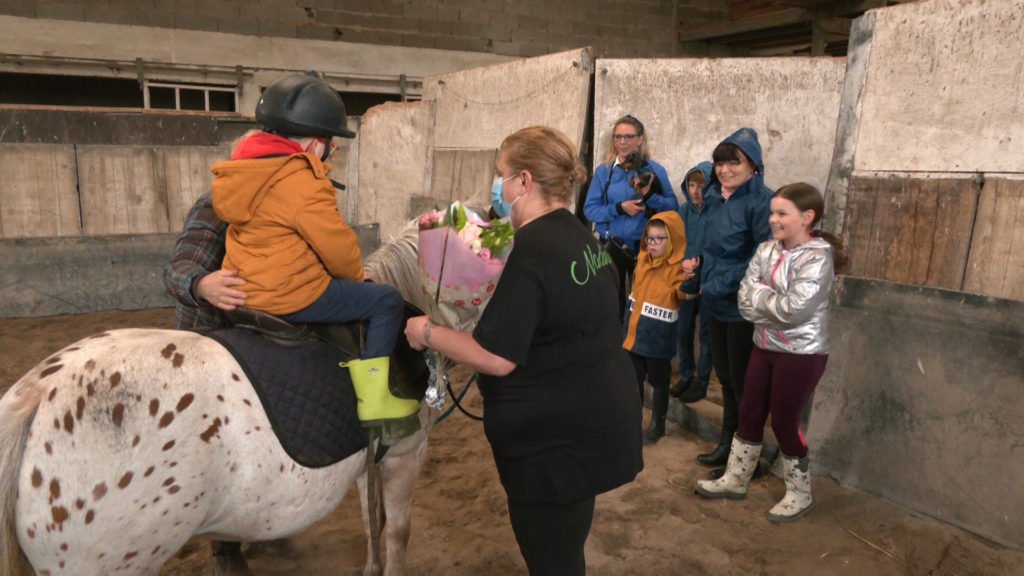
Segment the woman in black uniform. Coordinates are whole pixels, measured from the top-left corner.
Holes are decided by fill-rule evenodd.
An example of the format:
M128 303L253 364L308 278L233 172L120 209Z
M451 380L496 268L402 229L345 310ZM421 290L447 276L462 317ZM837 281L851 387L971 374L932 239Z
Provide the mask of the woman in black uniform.
M621 324L617 315L617 275L591 232L568 210L587 171L578 163L575 145L560 131L546 127L530 127L505 138L496 170L502 181L498 202L508 204L511 224L516 230L513 248L492 299L472 334L434 325L425 317L410 318L404 332L414 349L430 347L479 371L485 410L484 427L508 501L510 521L531 576L585 574L584 548L593 516L596 495L632 481L642 468L641 410L629 359L621 346Z

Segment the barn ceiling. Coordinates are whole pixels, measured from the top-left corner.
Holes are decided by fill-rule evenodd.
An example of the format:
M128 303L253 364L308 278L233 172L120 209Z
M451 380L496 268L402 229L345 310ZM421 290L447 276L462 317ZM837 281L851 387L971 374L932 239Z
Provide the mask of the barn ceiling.
M852 20L870 9L906 3L913 0L848 0L832 1L810 0L729 0L716 3L717 7L707 9L681 8L679 12L678 41L688 51L707 51L709 55L760 56L791 55L828 55L841 56L846 54Z

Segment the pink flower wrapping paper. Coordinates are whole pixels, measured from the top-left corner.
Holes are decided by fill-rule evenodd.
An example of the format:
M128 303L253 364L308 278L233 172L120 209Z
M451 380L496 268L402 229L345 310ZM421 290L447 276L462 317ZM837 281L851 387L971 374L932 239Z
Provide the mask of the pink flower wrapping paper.
M486 252L482 255L474 252L464 237L449 226L419 231L419 263L421 290L432 300L437 295L437 308L431 316L436 323L460 330L471 330L482 314L494 290L504 266L504 261L489 256Z

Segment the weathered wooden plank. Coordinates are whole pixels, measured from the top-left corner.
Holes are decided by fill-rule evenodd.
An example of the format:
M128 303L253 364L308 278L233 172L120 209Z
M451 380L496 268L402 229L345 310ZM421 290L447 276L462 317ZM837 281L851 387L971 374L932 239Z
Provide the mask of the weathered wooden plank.
M851 261L850 274L856 276L960 290L966 265L972 225L977 207L977 193L971 179L932 179L855 177L851 184L844 237Z
M165 177L164 188L166 192L168 225L171 231L180 231L184 221L196 198L210 190L212 179L211 167L214 163L225 160L229 157L228 147L203 147L165 148L161 149Z
M157 147L79 146L78 159L82 209L83 229L89 235L166 233L180 230L189 209L196 198L208 190L212 181L210 167L214 162L227 158L227 149L219 147Z
M919 285L927 283L930 263L933 250L936 231L935 225L937 216L939 191L933 186L922 185L922 181L914 181L912 187L913 199L915 210L912 231L907 240L900 248L903 252L906 264L903 269L902 282Z
M170 231L167 220L167 198L160 195L164 188L156 184L156 168L157 154L150 148L110 146L80 146L78 150L79 178L84 232L89 235L162 233Z
M977 220L974 227L963 290L983 294L1024 301L1024 180L989 179L980 193Z
M916 185L903 179L895 181L876 181L876 213L875 224L872 234L872 245L871 256L876 266L875 274L870 277L904 283L908 282L908 273L913 257L913 244L917 211Z
M934 226L935 234L925 285L957 290L963 290L965 270L967 266L972 230L977 218L979 193L977 185L971 179L943 179L923 181L937 186L937 207Z
M0 144L0 238L19 238L81 235L82 231L75 177L75 162L73 145L21 144Z
M875 205L875 192L872 185L874 181L860 178L852 178L847 197L846 218L842 237L849 257L849 273L854 276L863 277L869 277L867 270L867 264L870 259L870 235L873 224Z

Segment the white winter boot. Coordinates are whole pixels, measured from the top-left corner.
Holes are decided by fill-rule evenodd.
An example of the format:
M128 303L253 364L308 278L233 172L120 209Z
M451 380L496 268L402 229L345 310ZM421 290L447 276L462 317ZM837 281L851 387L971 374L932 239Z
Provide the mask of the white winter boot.
M699 480L696 489L697 493L708 498L718 498L741 499L746 498L747 488L758 462L762 448L762 444L754 444L746 442L734 435L725 473L716 480Z
M811 485L808 462L807 458L794 458L782 455L784 470L784 479L787 490L785 496L767 514L769 520L775 523L782 523L794 521L809 512L813 505L811 493Z

